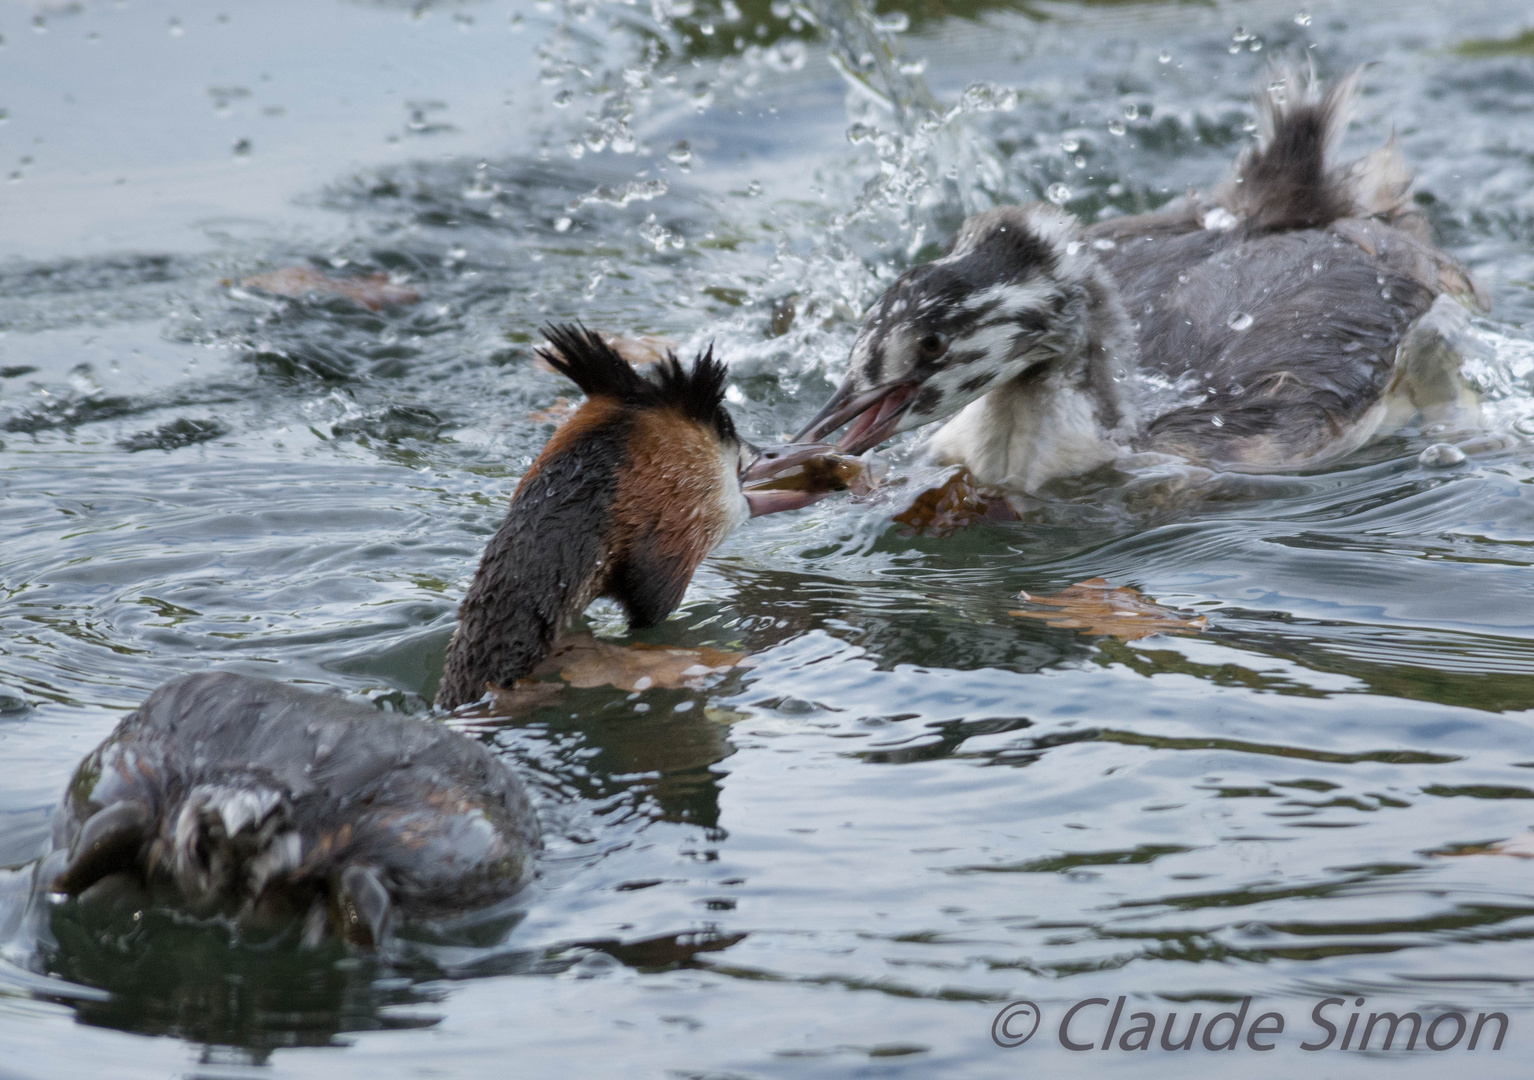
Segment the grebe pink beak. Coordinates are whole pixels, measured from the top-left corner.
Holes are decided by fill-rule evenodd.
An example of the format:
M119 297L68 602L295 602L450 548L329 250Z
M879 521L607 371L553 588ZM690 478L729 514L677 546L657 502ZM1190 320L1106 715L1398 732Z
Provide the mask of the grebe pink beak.
M839 490L837 486L774 486L791 484L795 473L837 451L836 447L822 443L796 443L763 447L741 475L742 488L753 518L808 506Z
M915 381L905 381L855 394L850 376L815 417L794 439L794 443L822 438L850 421L851 425L834 448L840 453L856 455L878 446L894 434L920 384Z

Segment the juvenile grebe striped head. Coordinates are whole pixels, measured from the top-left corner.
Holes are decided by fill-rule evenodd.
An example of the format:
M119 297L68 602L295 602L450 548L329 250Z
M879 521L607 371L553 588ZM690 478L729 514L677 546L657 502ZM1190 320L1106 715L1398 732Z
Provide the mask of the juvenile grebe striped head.
M1112 289L1073 217L1048 203L997 208L972 217L962 226L948 255L905 272L868 313L856 339L847 376L839 389L796 440L818 440L849 421L853 423L837 447L845 453L862 453L900 432L952 414L987 392L1054 358L1081 354L1096 337L1111 337L1114 352L1124 352L1128 338Z

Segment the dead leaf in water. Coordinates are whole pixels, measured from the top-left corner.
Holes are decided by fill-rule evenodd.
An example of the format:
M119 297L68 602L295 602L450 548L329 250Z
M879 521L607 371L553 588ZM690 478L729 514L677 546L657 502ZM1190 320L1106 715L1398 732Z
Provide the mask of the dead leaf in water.
M374 312L389 306L413 304L420 300L420 293L413 287L393 282L385 273L346 278L332 278L311 267L294 266L245 279L240 282L241 287L277 295L297 298L312 293L330 293L345 296Z
M966 469L960 468L940 486L923 491L907 509L894 516L894 520L906 525L919 534L946 537L980 520L1009 521L1018 516L1003 496L986 492Z
M1506 840L1490 844L1433 851L1428 854L1446 857L1459 857L1479 855L1493 855L1529 859L1534 858L1534 833L1524 833Z
M581 689L609 686L633 692L656 688L668 689L701 688L706 677L741 665L748 659L745 653L727 653L708 647L687 648L639 643L627 646L616 645L587 635L578 635L565 640L536 671L541 674L557 672L570 686Z
M677 647L638 643L627 646L616 645L587 635L575 635L564 640L534 671L535 678L520 679L510 688L488 684L490 700L454 712L454 726L472 728L511 717L520 717L557 701L567 687L586 689L609 686L632 693L652 689L702 689L707 676L754 664L746 653L728 653L709 647ZM556 673L563 682L546 681Z
M1157 604L1131 586L1114 587L1103 578L1094 578L1070 586L1055 596L1035 597L1023 591L1020 595L1024 601L1046 610L1015 610L1008 613L1016 616L1043 620L1050 626L1079 630L1090 635L1113 636L1127 642L1159 634L1187 635L1207 629L1207 618L1201 615L1193 616Z

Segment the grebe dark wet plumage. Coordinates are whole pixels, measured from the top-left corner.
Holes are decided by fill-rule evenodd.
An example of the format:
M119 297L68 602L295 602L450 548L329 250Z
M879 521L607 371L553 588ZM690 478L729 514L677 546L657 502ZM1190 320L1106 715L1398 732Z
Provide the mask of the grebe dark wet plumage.
M997 208L966 221L949 255L904 273L865 317L844 385L799 437L819 438L852 420L839 448L858 453L901 431L958 413L930 441L937 459L966 465L982 482L1030 492L1055 477L1088 471L1130 449L1171 454L1220 469L1282 471L1314 466L1342 455L1419 409L1463 419L1474 403L1461 388L1451 342L1465 327L1465 311L1452 297L1485 304L1462 266L1430 243L1426 222L1410 203L1410 178L1393 144L1346 166L1331 161L1355 94L1352 76L1323 96L1313 78L1280 69L1275 87L1259 93L1260 145L1241 156L1230 179L1207 196L1190 195L1163 211L1084 226L1048 204ZM1186 391L1178 404L1148 409L1129 385L1137 371Z
M635 628L654 625L676 608L701 559L754 510L740 484L750 456L723 405L725 367L706 350L688 371L671 355L656 365L652 378L640 374L594 332L567 327L547 330L551 347L539 355L581 387L589 399L553 438L520 482L502 525L486 547L478 572L464 599L437 698L438 706L453 708L479 699L490 686L509 687L533 671L571 620L598 596L621 602Z
M54 853L39 875L55 890L77 896L121 874L134 884L163 883L194 913L228 912L245 921L301 920L310 943L332 931L358 944L378 944L397 920L448 916L483 907L517 893L530 877L541 840L526 791L510 768L481 744L437 723L382 712L332 694L318 694L265 679L222 673L202 673L175 678L158 689L79 766L54 821Z

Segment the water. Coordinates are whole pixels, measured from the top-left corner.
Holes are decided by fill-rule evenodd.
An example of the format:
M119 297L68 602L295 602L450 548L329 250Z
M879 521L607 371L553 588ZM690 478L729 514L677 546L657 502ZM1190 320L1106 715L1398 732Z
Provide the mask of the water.
M1521 3L1394 7L1035 3L884 7L876 20L842 4L268 3L11 5L0 11L0 240L0 588L0 1041L3 1076L387 1076L500 1073L653 1076L1209 1075L1523 1075L1534 1029L1527 950L1534 912L1526 861L1448 854L1534 830L1533 450L1534 294L1534 67ZM56 918L42 947L20 930L28 875L67 775L124 712L170 675L211 666L338 688L387 709L426 710L459 597L512 486L552 428L532 415L572 390L529 364L539 322L560 317L695 348L713 338L736 374L730 400L742 430L762 441L796 430L836 384L859 312L904 265L935 253L964 213L1004 200L1052 198L1085 217L1147 208L1219 177L1252 131L1245 96L1269 56L1309 52L1331 74L1374 60L1348 149L1361 153L1396 131L1438 232L1493 296L1474 370L1498 434L1456 462L1442 431L1404 432L1316 475L1233 479L1149 464L1131 478L1087 477L1023 507L1023 520L916 538L889 519L926 475L898 448L890 494L749 524L704 565L674 620L633 638L611 608L590 613L600 634L756 653L759 663L699 691L576 690L532 717L478 732L515 761L535 790L550 844L539 888L506 910L415 934L384 959L249 943L154 910L130 926ZM1244 996L1289 1020L1276 1051L1068 1052L1056 1032L1071 1003L1124 995L1133 1011L1216 1014ZM1378 1009L1507 1013L1503 1051L1304 1052L1311 1008L1330 995ZM1042 597L1097 576L1209 619L1204 634L1120 643L1013 616L1020 589ZM272 297L239 282L296 264L338 275L386 274L422 299L372 313L342 296ZM1039 1036L1015 1050L991 1042L992 1017L1016 998L1045 1013Z

